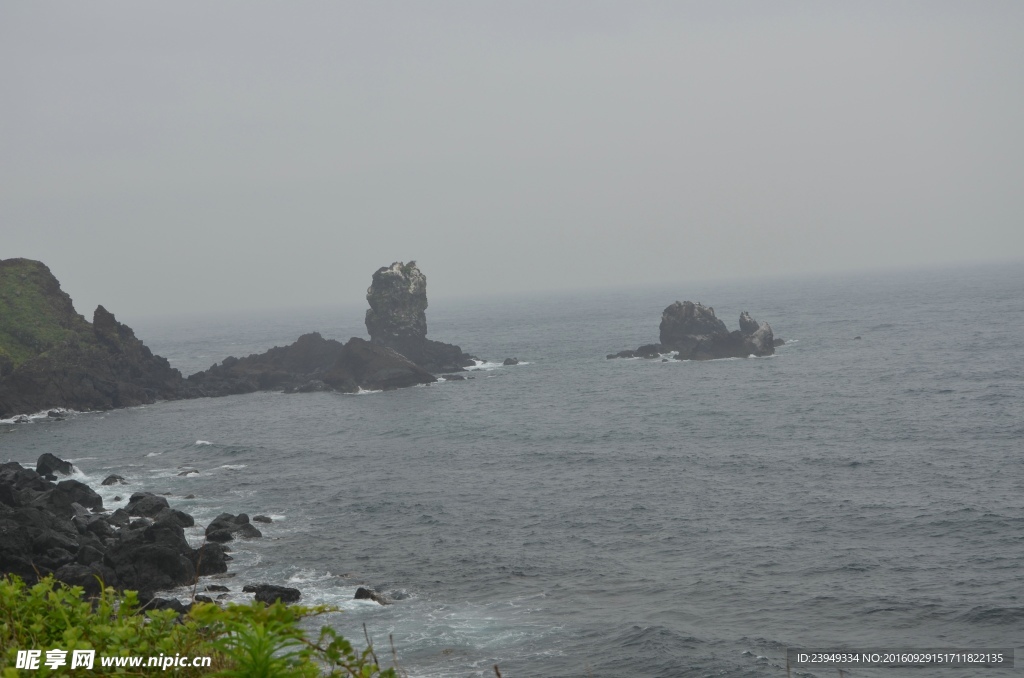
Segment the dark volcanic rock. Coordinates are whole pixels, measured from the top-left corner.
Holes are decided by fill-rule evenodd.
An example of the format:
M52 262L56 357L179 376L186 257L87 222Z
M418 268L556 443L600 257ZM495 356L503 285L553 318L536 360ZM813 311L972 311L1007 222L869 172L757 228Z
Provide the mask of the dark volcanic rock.
M375 390L398 388L435 381L434 377L396 352L358 338L351 338L347 344L324 338L317 332L302 336L290 346L273 348L264 353L243 358L230 358L204 372L191 375L188 380L201 394L211 396L245 393L261 390L283 390L287 392L334 391L355 392L360 389Z
M503 361L503 365L506 366L518 365L519 363L518 358L513 357L511 358L507 358Z
M79 410L100 410L136 405L185 396L184 382L179 372L171 367L165 359L152 353L130 328L120 323L102 306L97 307L91 324L76 312L69 296L60 289L59 283L46 266L39 262L23 259L0 260L0 316L7 328L7 333L0 333L0 356L5 356L4 367L0 372L0 418L58 407Z
M344 345L337 341L323 338L319 333L313 332L301 336L291 345L272 348L261 354L253 354L243 358L230 357L204 371L188 376L188 382L202 396L218 396L247 393L263 390L297 390L312 381L320 380L335 365Z
M197 550L190 547L183 528L195 525L191 515L169 507L164 497L142 492L132 495L127 510L119 509L109 514L92 512L88 507L102 511L102 501L90 487L73 479L52 483L34 471L11 462L0 464L0 574L13 573L32 583L48 573L69 584L81 586L90 594L96 594L102 585L138 590L142 599L147 601L154 591L194 583L197 576L226 573L229 557L221 544L207 543ZM224 514L228 532L259 535L244 514L237 517ZM142 516L131 521L131 515Z
M425 312L427 307L426 278L416 265L415 260L408 263L395 262L389 267L382 267L373 274L372 283L367 292L367 300L370 306L366 314L366 327L373 343L393 349L430 373L456 372L475 363L473 357L464 353L458 346L426 339L427 327Z
M207 526L205 533L206 537L209 541L222 543L233 540L236 535L243 538L255 538L262 537L262 533L250 523L247 515L243 513L236 516L228 513L222 513Z
M228 570L227 561L231 559L227 554L226 547L218 543L206 543L192 553L192 560L196 570L197 575L202 576L225 573Z
M152 597L140 595L141 610L173 610L180 615L188 614L192 607L192 603L184 604L177 599L169 599Z
M279 601L286 603L293 603L299 601L301 593L298 589L262 583L254 585L247 585L243 587L243 592L250 592L255 594L254 599L269 604Z
M689 342L693 337L700 338L728 334L728 330L724 322L717 318L712 307L707 307L702 304L688 301L682 302L676 301L665 309L663 313L660 328L660 343L672 347L682 342Z
M132 495L124 509L130 516L151 517L155 516L162 511L169 508L169 503L164 497L147 492L137 492Z
M153 516L154 523L169 522L182 528L194 526L195 522L191 515L179 510L170 508L164 508Z
M638 347L635 352L636 356L641 358L650 359L659 357L665 349L661 344L649 344Z
M102 510L103 506L101 497L87 485L72 479L61 481L57 484L57 488L67 496L70 501L78 504L84 507L96 510Z
M125 480L122 476L115 474L111 474L104 479L100 484L104 486L108 486L118 484L126 484Z
M622 351L616 354L608 354L607 358L626 357L637 357L654 358L665 352L676 351L678 360L704 360L725 358L773 355L776 344L772 329L767 322L758 323L745 310L740 316L740 330L729 332L723 321L716 317L713 308L689 301L682 302L676 301L664 310L660 326L660 344L643 345L635 351Z
M428 372L394 350L354 337L343 348L334 367L324 378L325 382L340 391L354 391L360 388L371 390L388 390L433 382L437 380Z
M252 518L252 522L271 523L274 521L270 517L263 515L257 515Z
M44 476L54 475L58 473L65 475L72 475L74 466L71 463L63 460L50 453L45 453L37 459L36 471L39 475Z
M757 331L759 324L751 317L747 311L743 311L740 316L739 323L740 331L745 334L749 335Z
M365 587L358 587L353 598L359 600L371 600L379 604L384 605L390 604L390 601L384 596L372 590Z

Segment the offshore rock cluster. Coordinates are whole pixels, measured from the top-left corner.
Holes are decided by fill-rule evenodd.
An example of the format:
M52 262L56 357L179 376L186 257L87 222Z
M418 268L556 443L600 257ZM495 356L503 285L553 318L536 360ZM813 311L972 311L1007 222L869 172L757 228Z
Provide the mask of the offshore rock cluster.
M757 322L745 311L740 314L740 329L730 332L724 322L715 316L714 308L689 301L682 302L676 301L663 311L660 327L660 342L641 346L635 350L627 350L607 355L608 359L637 357L654 358L669 352L677 352L676 360L706 360L726 358L773 355L775 346L782 345L783 339L775 339L771 326L766 322Z

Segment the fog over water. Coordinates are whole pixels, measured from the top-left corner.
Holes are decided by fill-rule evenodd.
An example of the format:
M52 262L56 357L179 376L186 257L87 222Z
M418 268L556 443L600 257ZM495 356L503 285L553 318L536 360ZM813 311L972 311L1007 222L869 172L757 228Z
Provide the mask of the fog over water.
M46 261L85 314L101 302L123 319L171 313L358 303L375 267L415 257L429 277L432 298L610 287L1008 259L1024 257L1023 229L1024 6L1015 2L708 3L572 2L469 3L2 3L0 15L0 257L24 256Z
M766 285L748 282L505 298L501 304L463 299L431 310L432 333L491 360L464 380L365 394L267 392L175 402L0 426L0 455L31 465L45 451L70 459L113 509L139 489L168 494L171 505L196 516L188 535L198 545L206 525L221 512L270 515L261 539L232 541L231 579L202 581L229 585L229 600L245 602L244 584L266 581L300 588L303 602L341 606L329 623L361 645L364 623L381 648L392 634L402 666L415 678L492 678L495 662L506 676L739 678L786 677L786 647L1011 647L1020 643L1022 624L1024 374L1020 337L1024 331L1024 268L1007 265L941 268L927 273L836 276ZM313 329L339 339L361 332L361 320L337 308L277 315L245 314L179 323L157 318L135 327L155 351L189 374L227 356L259 351ZM606 360L605 353L656 339L661 307L683 292L713 303L731 328L744 308L788 339L772 357L704 361ZM1018 669L851 669L848 678L1019 677ZM357 586L373 586L396 601L385 607L352 598ZM792 676L836 678L838 671L800 668ZM98 482L112 472L124 476L129 485L102 487ZM500 365L511 354L520 365Z

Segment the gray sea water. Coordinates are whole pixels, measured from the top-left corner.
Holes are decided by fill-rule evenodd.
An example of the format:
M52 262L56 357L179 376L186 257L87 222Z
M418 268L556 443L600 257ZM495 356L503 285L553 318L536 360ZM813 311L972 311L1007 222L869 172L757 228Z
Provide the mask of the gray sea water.
M268 393L167 403L0 428L0 457L31 463L44 451L71 459L95 484L109 473L123 474L131 485L102 490L109 507L138 489L171 493L171 503L205 522L222 511L271 515L262 539L234 543L231 589L255 580L297 586L306 602L335 604L344 610L327 621L358 641L364 624L380 649L392 635L401 666L413 676L487 676L498 663L504 676L784 676L786 647L1015 647L1024 633L1024 270L1020 264L753 282L695 284L579 294L434 302L427 312L431 336L491 360L465 381L360 395ZM314 329L337 339L365 335L360 307L129 321L147 344L187 374L232 355L261 351ZM605 354L657 340L660 311L677 298L710 303L732 329L742 309L769 323L787 342L774 357L703 362L606 360ZM377 587L396 601L387 607L350 599L361 583ZM934 675L933 670L859 669L846 676ZM1017 675L1016 671L942 669L939 676ZM794 670L800 676L838 676L830 670ZM497 363L511 355L523 362L506 368Z

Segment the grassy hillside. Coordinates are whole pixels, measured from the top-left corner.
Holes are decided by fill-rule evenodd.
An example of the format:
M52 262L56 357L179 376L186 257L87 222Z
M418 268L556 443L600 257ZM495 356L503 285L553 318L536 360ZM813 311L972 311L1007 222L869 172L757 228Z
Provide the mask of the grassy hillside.
M74 309L70 297L60 289L59 283L46 266L40 262L24 259L0 260L0 366L9 361L9 369L42 352L73 334L83 332L89 333L89 325Z

